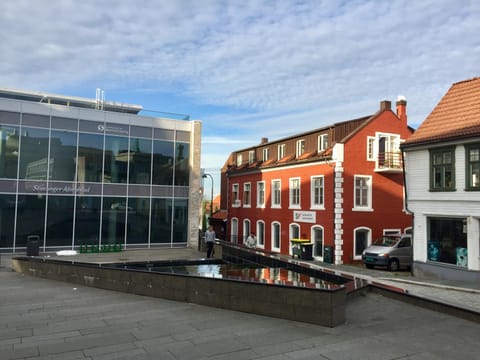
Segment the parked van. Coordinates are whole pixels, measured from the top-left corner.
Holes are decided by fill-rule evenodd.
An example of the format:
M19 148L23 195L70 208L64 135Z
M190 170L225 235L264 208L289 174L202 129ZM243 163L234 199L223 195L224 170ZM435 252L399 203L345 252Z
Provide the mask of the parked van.
M374 241L373 244L365 249L362 254L362 259L367 268L372 268L375 266L385 266L391 271L397 271L402 267L410 268L412 265L413 259L412 238L410 234L386 235Z

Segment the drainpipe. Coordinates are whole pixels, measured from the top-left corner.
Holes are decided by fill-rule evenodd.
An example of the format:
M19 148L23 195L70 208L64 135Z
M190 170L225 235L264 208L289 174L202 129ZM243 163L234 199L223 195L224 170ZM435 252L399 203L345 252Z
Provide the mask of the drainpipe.
M407 183L406 179L405 162L404 152L401 148L402 166L402 172L404 187L405 204L405 208L406 212L412 215L412 245L413 247L414 233L414 225L415 219L414 212L411 211L408 207L408 200ZM412 276L414 275L413 270L413 258L412 260L412 266L410 267L410 271Z

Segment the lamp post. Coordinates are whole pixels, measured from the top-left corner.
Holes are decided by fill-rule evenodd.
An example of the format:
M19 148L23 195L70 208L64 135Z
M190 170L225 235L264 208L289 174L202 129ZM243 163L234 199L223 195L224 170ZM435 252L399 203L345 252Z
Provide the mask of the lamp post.
M211 196L210 213L210 218L212 217L213 209L213 195L214 181L212 175L207 173L204 173L202 176L202 178L210 177L211 181Z

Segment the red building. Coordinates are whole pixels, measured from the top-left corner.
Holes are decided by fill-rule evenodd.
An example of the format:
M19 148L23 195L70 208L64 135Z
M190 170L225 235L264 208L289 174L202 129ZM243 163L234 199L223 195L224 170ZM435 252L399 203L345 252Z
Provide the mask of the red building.
M291 239L306 239L313 245L313 257L317 260L339 264L348 263L361 259L361 253L375 238L387 233L397 233L411 230L411 216L406 213L404 202L403 168L400 144L414 132L407 124L406 101L401 99L397 101L396 113L391 110L391 101L381 101L379 111L372 115L347 121L275 141L270 141L264 138L259 145L233 152L222 169L221 208L227 210L227 241L243 243L251 231L257 235L257 247L266 251L292 254Z

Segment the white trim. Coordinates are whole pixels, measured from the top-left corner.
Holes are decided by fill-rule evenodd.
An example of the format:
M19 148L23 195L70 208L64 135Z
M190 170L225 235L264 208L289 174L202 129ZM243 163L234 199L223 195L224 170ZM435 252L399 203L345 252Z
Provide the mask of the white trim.
M243 237L242 235L242 240L241 244L245 244L245 242L247 238L250 234L252 230L251 227L251 223L250 219L246 218L244 218L242 224L242 231ZM246 225L248 222L248 229L246 229Z
M266 198L266 182L264 181L257 181L256 201L256 207L259 208L265 208L266 206L265 200ZM263 184L263 203L260 203L260 196L261 192L259 186L261 185L259 184Z
M271 189L270 191L271 203L270 205L271 209L281 209L281 205L282 197L281 199L282 188L282 184L281 179L272 179L271 182ZM280 186L279 187L279 204L274 203L275 198L274 193L274 189L273 184L274 182L278 182Z
M354 208L353 206L352 211L373 211L372 204L372 192L373 188L372 183L372 176L370 175L361 175L357 174L359 175L354 175L354 179L353 186L354 184L353 193L353 202ZM356 190L357 192L356 180L359 178L364 178L368 179L366 184L368 193L367 194L367 205L365 206L357 206L356 203Z
M252 189L251 182L245 182L243 185L243 207L246 208L251 208ZM246 187L249 186L248 197L247 199L246 195ZM246 200L248 200L248 204L247 202Z
M256 225L256 229L257 245L255 245L259 248L264 249L265 247L265 221L261 220L257 220ZM259 224L262 223L263 225L263 231L262 235L263 239L263 244L260 243L260 236L261 232L259 230Z
M310 209L321 210L325 210L325 176L323 175L312 175L310 178ZM322 197L322 203L320 204L314 204L314 179L318 179L316 178L321 178L322 180L321 193L322 191L321 199Z
M325 244L324 245L325 233L324 226L316 224L312 226L311 225L310 233L311 233L310 237L312 245L313 243L312 252L312 256L313 256L315 260L322 261L324 261L324 256L323 256ZM321 229L322 233L322 255L320 256L315 256L315 245L316 243L314 237L314 233L315 229Z
M273 221L271 224L271 251L274 252L280 252L281 248L281 223L278 221ZM274 247L274 225L278 225L279 231L278 230L279 242L279 247Z
M366 248L371 245L372 241L372 231L370 228L363 226L359 226L361 227L354 228L353 231L353 247L352 252L354 261L355 260L361 260L362 258L361 253L360 255L356 255L355 253L356 247L356 232L360 230L367 230L368 232Z
M292 177L294 178L289 178L289 186L288 190L289 198L289 209L301 209L301 178L299 177ZM298 200L298 204L293 204L293 195L292 191L297 189L292 187L292 182L298 180Z

